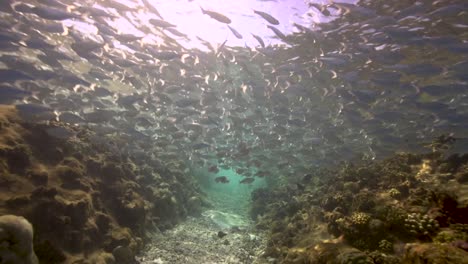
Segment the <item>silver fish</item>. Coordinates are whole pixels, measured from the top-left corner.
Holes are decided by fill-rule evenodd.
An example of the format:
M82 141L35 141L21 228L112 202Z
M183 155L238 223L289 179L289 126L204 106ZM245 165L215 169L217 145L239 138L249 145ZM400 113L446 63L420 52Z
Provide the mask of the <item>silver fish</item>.
M268 22L273 25L279 25L279 21L275 18L269 14L261 11L254 10L254 13L259 15L260 16Z
M203 9L201 6L200 8L203 14L205 14L218 21L222 23L229 24L232 22L231 19L224 15L220 13Z
M278 29L277 28L270 25L267 25L267 27L273 31L277 37L278 37L283 40L286 40L286 35L285 35Z
M229 25L227 26L230 30L235 36L236 38L241 39L244 37L236 30L230 26Z
M259 44L263 47L261 48L265 48L265 44L262 38L254 34L251 35L259 42Z

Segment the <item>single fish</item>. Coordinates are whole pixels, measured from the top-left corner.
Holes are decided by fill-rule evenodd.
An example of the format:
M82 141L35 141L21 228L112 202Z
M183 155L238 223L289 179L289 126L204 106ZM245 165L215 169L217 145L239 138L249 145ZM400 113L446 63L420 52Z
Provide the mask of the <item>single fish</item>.
M33 13L33 8L35 7L27 4L19 3L13 6L14 11L24 13Z
M66 123L73 124L85 123L86 121L81 117L73 113L68 112L64 112L59 115L59 121L62 122Z
M21 71L16 70L12 69L0 69L0 80L3 82L14 82L18 80L32 80L35 79L31 76Z
M51 7L53 7L51 6L58 8L66 9L68 6L62 3L58 0L43 0L39 2L43 2L41 3L48 6Z
M9 104L17 100L19 100L31 95L32 95L32 93L18 88L4 85L0 85L0 104Z
M138 36L131 34L116 34L114 37L119 41L122 43L127 43L139 40L143 38L143 36Z
M216 183L228 183L230 182L228 178L225 176L218 176L220 177L216 177L215 180Z
M79 6L81 7L77 7L75 10L86 16L97 17L118 18L114 15L109 13L102 9L93 7L85 6Z
M243 38L241 34L236 30L230 26L228 24L228 28L231 30L232 34L235 34L233 35L237 37L235 38L241 39Z
M245 172L245 169L241 168L237 168L236 171L237 174L241 174Z
M155 57L160 60L171 60L181 56L175 52L169 51L153 51L151 54Z
M195 150L198 150L210 147L210 145L205 143L198 143L196 144L195 144L191 147Z
M218 233L218 237L221 238L222 238L228 234L222 231L219 231Z
M175 27L177 26L175 25L170 23L164 20L156 19L150 19L149 22L156 27L164 28Z
M25 103L27 104L20 104L16 105L16 109L21 113L29 113L33 114L35 113L52 112L53 110L49 107L44 105L34 104L29 104Z
M52 128L48 128L45 130L48 135L55 138L65 140L73 137L76 136L76 132L73 131L64 127L50 127Z
M142 1L144 5L148 10L156 15L162 19L163 19L163 18L157 9L147 0L142 0Z
M176 36L181 37L187 38L188 36L185 34L179 31L172 27L169 27L164 29L168 31L171 33Z
M113 96L113 93L107 89L103 87L96 87L93 92L91 92L94 96L101 97Z
M259 44L263 47L261 48L265 48L265 44L262 38L254 34L251 35L259 42Z
M286 40L286 36L278 29L277 28L270 25L267 25L267 27L271 29L275 34L278 37L283 40Z
M227 44L227 39L216 49L215 53L215 57L219 56L218 55L222 50L225 46L226 42Z
M199 102L201 102L197 99L188 98L184 98L175 102L175 105L181 108L185 108L191 106L195 107L195 106L199 105Z
M251 177L246 178L243 179L238 183L243 184L250 184L254 182L255 178Z
M231 19L226 16L222 14L217 12L211 11L206 10L201 7L200 7L203 14L209 15L212 18L222 23L229 24L231 23Z
M254 13L259 15L264 19L271 24L275 25L279 25L279 21L275 18L269 14L261 11L254 10Z
M42 18L49 20L62 20L80 18L80 16L76 14L65 11L59 9L47 7L37 6L39 7L34 7L31 9L33 13L37 15Z
M56 115L50 107L44 105L36 104L19 104L15 106L17 111L20 117L25 121L29 122L33 122L48 121L56 118Z
M110 121L110 120L116 116L116 112L111 110L95 109L94 112L89 112L91 113L84 114L84 118L87 122L92 123L101 123Z
M212 165L214 166L211 166L208 168L208 172L213 173L218 173L219 171L218 167L216 165Z
M236 30L228 25L228 27L235 36L236 38L241 39L244 37Z

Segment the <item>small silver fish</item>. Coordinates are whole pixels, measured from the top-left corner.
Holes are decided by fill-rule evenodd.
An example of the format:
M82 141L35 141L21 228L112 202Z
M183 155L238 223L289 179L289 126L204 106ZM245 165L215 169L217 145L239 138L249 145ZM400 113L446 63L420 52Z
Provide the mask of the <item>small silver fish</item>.
M228 25L228 27L235 36L236 38L241 39L244 37L236 30Z
M52 128L48 128L45 130L48 135L55 138L59 139L63 139L65 140L70 138L76 136L76 132L73 131L69 129L62 127L50 127Z
M211 11L206 10L201 7L200 7L203 14L205 14L218 21L222 23L229 24L231 23L231 19L226 16L222 14L217 12Z
M216 177L215 180L216 183L223 183L225 184L230 182L228 178L225 176L218 176L220 177Z
M270 25L267 25L267 27L271 29L275 34L278 37L283 40L286 40L286 36L278 29L277 28Z
M271 24L275 25L279 25L279 21L275 18L269 14L261 11L254 10L254 13L259 15Z
M149 22L156 27L167 28L172 27L176 27L176 25L174 25L166 21L158 19L150 19Z
M263 47L261 48L265 48L265 44L262 38L254 34L251 35L259 42L259 44Z
M208 168L208 172L213 173L218 173L219 171L218 167L215 165L213 165Z
M250 184L254 182L255 180L255 178L251 177L246 178L242 179L239 183L242 184Z
M157 9L150 3L149 2L148 0L142 0L143 3L148 10L156 15L162 19L163 19L163 18Z
M80 16L76 14L61 10L61 9L47 7L41 6L36 6L38 7L34 7L31 9L33 13L42 18L49 20L58 20L75 19L80 18Z

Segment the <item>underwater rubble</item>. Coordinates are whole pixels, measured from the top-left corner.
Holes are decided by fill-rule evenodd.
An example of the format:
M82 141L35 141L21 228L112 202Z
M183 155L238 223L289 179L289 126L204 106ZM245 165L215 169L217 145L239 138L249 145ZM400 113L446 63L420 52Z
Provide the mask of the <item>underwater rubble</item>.
M258 264L263 263L267 263L261 256L264 250L266 236L263 232L256 230L254 226L250 225L246 226L229 226L228 223L234 219L223 219L224 224L221 224L210 217L209 213L199 217L190 217L173 228L160 233L154 234L152 242L146 246L142 253L138 258L141 264L159 263L177 263L194 264L205 263L230 264L241 263L245 264L254 263Z
M306 175L298 183L277 186L275 190L259 189L253 192L252 197L251 217L256 220L256 227L270 232L265 255L276 259L280 263L445 263L468 263L468 154L461 155L455 154L448 156L439 147L446 144L434 144L433 152L424 154L397 153L393 157L380 161L366 161L362 164L344 163L339 167L332 169L321 169Z
M136 263L134 257L137 252L142 249L151 232L170 228L187 216L200 214L202 198L196 185L186 176L178 163L163 164L156 159L148 157L144 160L132 160L92 141L92 132L60 123L34 124L23 122L14 106L0 106L0 215L11 214L24 217L31 223L34 229L34 250L40 263ZM74 132L74 136L66 139L47 133L53 128L57 130L65 128ZM2 221L2 258L5 249L3 244L5 240Z

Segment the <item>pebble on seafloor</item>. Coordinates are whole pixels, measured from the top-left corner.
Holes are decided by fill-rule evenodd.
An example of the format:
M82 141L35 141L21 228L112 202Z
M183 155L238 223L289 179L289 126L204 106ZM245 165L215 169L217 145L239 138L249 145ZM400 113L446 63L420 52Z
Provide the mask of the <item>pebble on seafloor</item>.
M218 231L217 237L218 236L220 238L222 238L226 236L228 234L222 231Z

